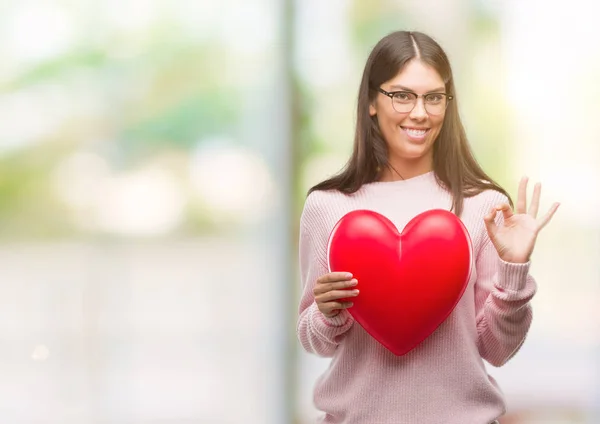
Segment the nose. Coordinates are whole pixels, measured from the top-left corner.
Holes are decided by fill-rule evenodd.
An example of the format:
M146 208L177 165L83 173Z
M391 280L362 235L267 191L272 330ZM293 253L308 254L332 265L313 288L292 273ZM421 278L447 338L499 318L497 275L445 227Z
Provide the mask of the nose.
M427 113L424 106L424 102L422 98L417 98L416 103L410 114L410 118L416 120L422 120L427 118Z

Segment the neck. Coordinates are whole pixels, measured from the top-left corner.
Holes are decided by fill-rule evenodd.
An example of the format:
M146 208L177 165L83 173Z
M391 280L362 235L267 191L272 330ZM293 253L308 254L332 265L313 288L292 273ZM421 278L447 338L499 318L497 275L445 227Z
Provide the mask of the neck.
M385 182L410 179L427 173L433 170L433 165L431 160L423 160L414 162L404 161L400 163L398 161L390 161L387 167L382 169L378 181Z

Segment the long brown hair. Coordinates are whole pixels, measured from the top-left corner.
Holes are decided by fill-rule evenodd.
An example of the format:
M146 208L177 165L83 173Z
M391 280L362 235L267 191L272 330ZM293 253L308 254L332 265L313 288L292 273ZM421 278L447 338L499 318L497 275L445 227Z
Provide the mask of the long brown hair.
M374 101L378 87L398 74L409 61L417 59L434 68L444 81L446 92L455 97L447 107L442 127L433 147L433 169L437 180L449 190L453 199L452 209L458 217L462 214L464 198L473 196L487 189L494 189L507 196L512 207L512 201L508 193L485 173L475 159L459 116L454 83L450 64L446 54L437 42L421 32L398 31L390 34L379 41L370 54L366 63L359 89L356 126L353 152L346 165L338 174L312 187L309 191L334 189L349 194L357 191L364 184L377 181L381 170L388 167L388 147L379 129L376 116L369 116L369 105Z

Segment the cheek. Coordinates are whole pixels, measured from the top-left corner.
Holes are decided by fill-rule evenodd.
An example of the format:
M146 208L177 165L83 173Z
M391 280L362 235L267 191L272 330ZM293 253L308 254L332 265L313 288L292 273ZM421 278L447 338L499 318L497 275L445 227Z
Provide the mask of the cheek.
M384 118L385 120L385 127L390 131L395 132L400 130L400 128L399 128L406 119L406 115L398 114L399 113L396 113L392 114L386 114Z
M434 136L434 138L437 138L441 130L443 122L443 119L442 119L432 123L432 128Z
M380 130L385 134L391 135L395 133L400 130L399 126L402 121L401 117L384 113L378 114L378 119Z

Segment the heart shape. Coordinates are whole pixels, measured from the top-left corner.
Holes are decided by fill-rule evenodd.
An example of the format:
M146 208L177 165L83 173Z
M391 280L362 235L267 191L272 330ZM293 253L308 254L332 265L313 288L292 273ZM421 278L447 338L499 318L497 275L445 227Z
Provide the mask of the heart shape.
M471 271L472 248L469 233L460 219L453 213L440 209L432 209L418 215L409 221L401 234L389 219L379 213L368 210L355 210L343 216L336 224L330 234L327 253L330 272L351 272L358 281L359 296L345 299L354 303L348 310L358 323L375 339L397 356L403 355L412 350L436 330L454 309L467 287Z

